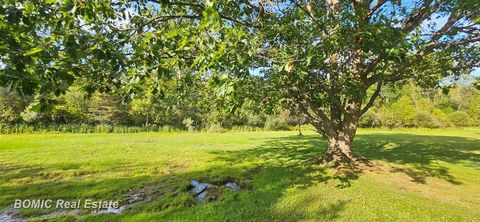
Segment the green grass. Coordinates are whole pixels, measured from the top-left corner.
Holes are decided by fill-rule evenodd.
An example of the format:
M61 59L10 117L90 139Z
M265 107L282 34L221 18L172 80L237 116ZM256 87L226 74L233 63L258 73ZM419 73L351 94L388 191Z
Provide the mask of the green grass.
M120 215L105 215L84 218L88 221L192 221L318 221L322 220L363 221L479 221L480 215L480 128L464 129L410 130L361 130L355 140L353 151L372 160L374 166L357 175L347 177L335 175L332 171L313 163L312 159L321 155L327 143L311 131L302 137L296 136L296 132L231 132L220 134L198 133L79 134L42 134L0 135L0 211L13 203L14 199L82 199L87 198L123 201L127 193L147 187L155 191L155 201L140 205ZM201 206L191 206L193 199L186 190L190 179L212 182L234 177L240 180L245 189L238 193L226 192L217 201ZM24 217L41 215L49 210L21 210Z

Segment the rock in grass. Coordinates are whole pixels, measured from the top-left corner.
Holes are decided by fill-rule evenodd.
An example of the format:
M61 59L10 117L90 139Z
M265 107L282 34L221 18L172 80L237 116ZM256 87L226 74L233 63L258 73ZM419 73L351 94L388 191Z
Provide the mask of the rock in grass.
M205 202L205 200L209 192L207 191L209 190L205 190L197 196L197 199L202 202Z
M236 192L240 190L240 188L237 184L233 182L230 182L226 184L224 185L233 191Z
M195 196L201 193L207 189L210 185L210 184L205 183L201 183L195 180L193 180L192 179L191 184L193 187L192 191L191 189L191 194Z
M216 186L208 183L201 183L196 180L191 180L190 184L194 187L190 190L191 195L195 197L196 197L198 205L199 204L204 204L210 201L217 200L218 198L218 191ZM225 184L226 187L235 192L239 191L240 187L234 182L229 182Z
M196 185L197 187L200 183L196 180L191 180L190 184L195 187Z

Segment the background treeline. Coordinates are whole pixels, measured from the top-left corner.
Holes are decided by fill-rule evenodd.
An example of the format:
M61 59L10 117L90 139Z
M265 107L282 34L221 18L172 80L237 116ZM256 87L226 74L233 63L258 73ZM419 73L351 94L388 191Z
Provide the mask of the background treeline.
M184 130L193 131L206 130L212 132L222 132L228 130L286 130L293 126L305 124L305 119L291 112L278 108L282 105L271 98L260 96L270 90L259 78L253 77L250 83L236 86L230 85L225 85L221 87L212 87L212 81L218 81L214 79L207 81L196 79L187 84L176 82L166 82L158 92L152 92L141 89L135 89L139 94L125 97L125 93L117 92L103 93L95 92L91 93L79 86L70 87L64 95L54 96L56 103L47 109L40 109L39 99L22 95L4 88L0 88L0 132L5 133L40 132L52 131L81 133L96 132L129 132L152 131L175 131ZM234 88L241 92L241 96Z
M423 89L412 84L407 84L400 88L386 88L382 93L375 106L366 113L362 117L359 123L361 127L386 127L390 128L407 127L424 127L428 128L451 127L457 127L480 126L480 91L476 85L471 83L457 83L448 88L438 89Z
M247 94L242 101L231 101L221 95L228 93L228 87L220 88L209 87L207 82L180 87L173 85L162 89L162 93L143 93L131 98L125 98L116 93L88 93L80 87L71 87L66 94L56 97L57 103L47 110L36 110L36 98L21 95L0 87L0 128L2 133L44 131L75 132L83 133L92 132L131 132L150 131L205 130L213 132L220 132L226 130L283 130L307 123L305 118L290 109L281 108L280 102L264 96L254 95L260 94L259 89L272 90L267 87L255 86L262 81L256 81L241 91ZM360 127L386 127L390 128L407 127L425 127L430 128L480 126L480 91L472 83L454 84L449 90L424 89L408 83L401 88L385 88L375 106L361 118ZM234 98L243 98L236 94Z

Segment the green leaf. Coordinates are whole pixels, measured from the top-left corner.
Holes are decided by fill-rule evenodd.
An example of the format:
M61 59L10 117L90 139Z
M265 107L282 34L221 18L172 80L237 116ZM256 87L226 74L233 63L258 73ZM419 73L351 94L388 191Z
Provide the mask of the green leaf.
M166 34L167 39L168 38L174 37L178 35L178 30L176 29L174 29L170 31Z
M44 50L40 47L36 47L34 48L33 48L29 50L22 55L27 56L39 53L40 52Z
M212 1L214 0L206 0L206 4L205 2L206 7L212 7L214 2Z
M42 105L41 103L37 103L33 105L32 105L30 109L30 111L37 112L41 111L42 109Z

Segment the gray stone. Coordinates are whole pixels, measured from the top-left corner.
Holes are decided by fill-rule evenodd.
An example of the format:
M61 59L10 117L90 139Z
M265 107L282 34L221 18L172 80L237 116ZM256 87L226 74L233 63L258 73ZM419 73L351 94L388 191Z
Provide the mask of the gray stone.
M197 204L204 204L210 201L217 200L219 197L216 189L216 186L208 183L202 183L196 180L191 180L190 184L194 187L190 190L190 192L197 200ZM235 192L241 191L240 190L240 186L238 185L234 182L229 182L224 185L225 186Z
M233 191L236 192L240 190L240 188L237 184L233 182L230 182L226 184L224 185Z
M191 180L191 183L189 183L193 186L198 186L200 183L196 180Z
M216 194L212 194L210 198L210 200L217 200L218 199L218 195Z
M191 185L195 187L191 190L191 194L195 196L196 195L198 195L206 190L207 188L212 187L213 187L213 185L206 183L200 183L197 181L192 179L191 184Z
M201 201L205 201L206 196L207 198L208 192L206 189L205 191L204 191L197 196L197 199Z

